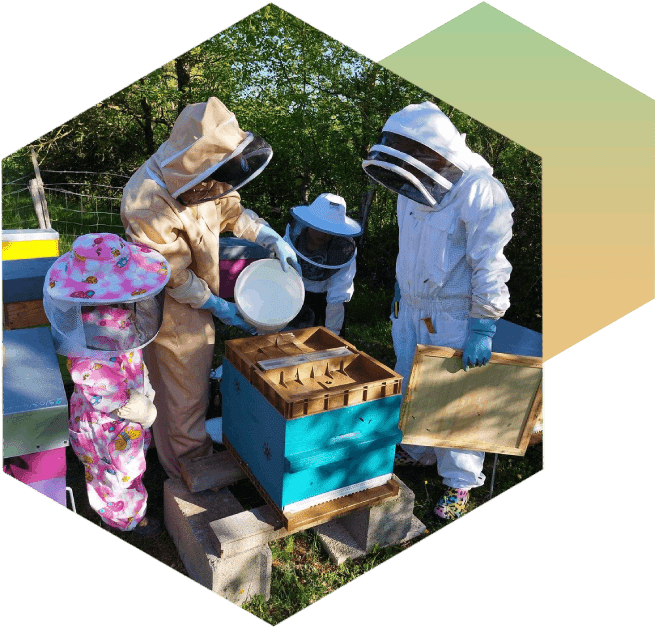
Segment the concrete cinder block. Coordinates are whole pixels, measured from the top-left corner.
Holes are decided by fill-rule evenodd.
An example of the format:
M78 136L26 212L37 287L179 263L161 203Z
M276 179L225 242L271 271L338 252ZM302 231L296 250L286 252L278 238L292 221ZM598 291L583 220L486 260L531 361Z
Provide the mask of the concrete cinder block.
M332 562L338 566L342 564L349 559L356 559L366 555L366 553L356 542L350 534L338 520L332 520L315 528L319 541L328 554ZM412 540L424 534L426 530L426 526L416 517L412 515L408 533L397 544L401 544Z
M338 520L331 520L314 528L321 544L328 554L330 559L335 565L339 566L349 559L356 559L366 555L366 552L360 547L349 533Z
M382 547L398 544L406 537L411 528L414 504L414 494L397 476L393 475L393 479L399 484L400 489L398 495L371 507L358 510L348 515L339 518L339 522L348 532L360 548L367 553L371 551L376 544Z
M246 475L228 451L221 451L199 458L189 460L181 458L181 473L182 479L190 492L198 492L209 489L218 489L226 487L246 477Z
M207 490L191 494L182 480L168 479L164 487L164 522L190 577L195 581L240 606L253 595L260 594L267 600L270 596L270 582L272 563L272 555L269 547L264 545L229 558L218 557L211 541L210 522L239 513L244 510L227 488L217 491Z
M269 543L274 540L287 536L289 533L273 512L270 506L266 505L249 511L245 511L211 522L210 527L212 532L210 536L217 555L227 558Z

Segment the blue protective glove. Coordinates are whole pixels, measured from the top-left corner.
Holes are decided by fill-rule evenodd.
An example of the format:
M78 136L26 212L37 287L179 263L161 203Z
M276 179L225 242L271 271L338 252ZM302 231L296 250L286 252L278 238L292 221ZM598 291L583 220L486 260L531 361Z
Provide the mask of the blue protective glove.
M391 310L391 316L397 319L398 317L401 297L399 284L396 280L394 288L394 296L392 301Z
M255 333L256 329L245 321L234 304L212 294L200 309L209 309L213 315L226 325L234 326L250 333Z
M462 359L464 370L468 371L469 367L482 366L487 364L491 357L492 345L492 339L496 331L496 319L481 319L471 318L470 323L468 336L465 343Z
M292 247L278 234L269 226L263 224L254 242L267 248L273 252L279 260L283 270L287 272L291 266L302 276L301 268L297 260L296 254Z

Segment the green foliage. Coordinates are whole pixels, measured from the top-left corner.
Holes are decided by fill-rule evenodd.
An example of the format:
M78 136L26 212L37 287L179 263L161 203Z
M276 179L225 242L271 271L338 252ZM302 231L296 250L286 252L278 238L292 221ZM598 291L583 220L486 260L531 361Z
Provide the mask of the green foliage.
M275 6L269 5L154 71L3 160L3 194L7 193L8 183L31 172L30 149L34 148L44 169L77 172L71 177L80 192L95 190L94 185L122 187L126 179L168 136L176 117L186 104L217 96L236 114L241 127L261 135L274 147L274 157L264 173L243 189L243 202L282 233L291 207L309 202L327 190L345 197L351 216L358 217L363 194L373 186L360 165L370 146L376 142L387 116L413 102L432 100L444 110L461 132L466 133L469 146L487 159L506 188L514 206L514 236L505 252L514 269L509 283L512 305L505 318L533 329L541 330L541 159L522 147ZM358 283L390 291L394 282L397 241L395 195L376 185L364 242L358 253ZM364 324L363 310L353 307L357 319ZM86 177L82 172L113 173Z

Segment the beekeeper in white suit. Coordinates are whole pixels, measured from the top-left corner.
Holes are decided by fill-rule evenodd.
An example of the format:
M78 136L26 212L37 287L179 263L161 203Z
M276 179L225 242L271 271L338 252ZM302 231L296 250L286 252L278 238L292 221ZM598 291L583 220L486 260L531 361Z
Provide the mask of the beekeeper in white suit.
M305 291L305 305L314 315L314 325L323 325L336 334L342 336L345 325L345 304L351 300L354 292L354 279L356 272L356 246L354 238L362 233L362 228L357 222L346 215L346 203L342 197L332 193L322 193L309 206L297 206L291 209L292 218L286 229L284 239L294 250L301 268Z
M181 458L191 459L212 453L212 441L206 432L205 421L209 400L209 378L215 338L214 316L224 324L254 331L243 319L234 304L219 298L219 234L226 231L273 250L285 270L292 266L299 270L294 251L266 222L241 204L238 190L262 172L272 157L272 149L263 139L241 129L235 116L219 99L212 97L206 102L187 105L177 119L167 140L136 172L125 187L121 207L121 218L129 239L146 245L162 254L170 264L171 276L166 292L162 326L157 338L146 348L145 356L156 397L158 420L153 429L159 460L169 477L181 477Z
M391 317L393 342L397 360L395 368L407 384L417 343L446 346L463 351L464 369L485 365L489 359L497 321L509 307L509 293L506 285L512 268L502 252L511 237L513 207L502 184L492 176L493 170L485 160L466 146L465 138L434 103L412 104L391 116L384 125L380 142L372 147L362 167L370 177L398 194L399 252L396 265L396 285ZM484 484L483 452L402 445L397 452L398 463L427 465L436 463L446 489L434 510L437 515L446 519L455 519L465 512L470 489Z

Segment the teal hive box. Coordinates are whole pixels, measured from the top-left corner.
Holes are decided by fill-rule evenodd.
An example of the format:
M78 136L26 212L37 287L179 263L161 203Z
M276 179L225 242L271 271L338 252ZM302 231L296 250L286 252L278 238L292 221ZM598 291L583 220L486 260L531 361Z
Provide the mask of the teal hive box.
M395 445L401 441L402 433L398 428L402 377L321 326L294 331L227 341L221 386L223 401L223 439L245 465L270 501L283 512L294 512L322 501L381 485L390 478L393 468Z

